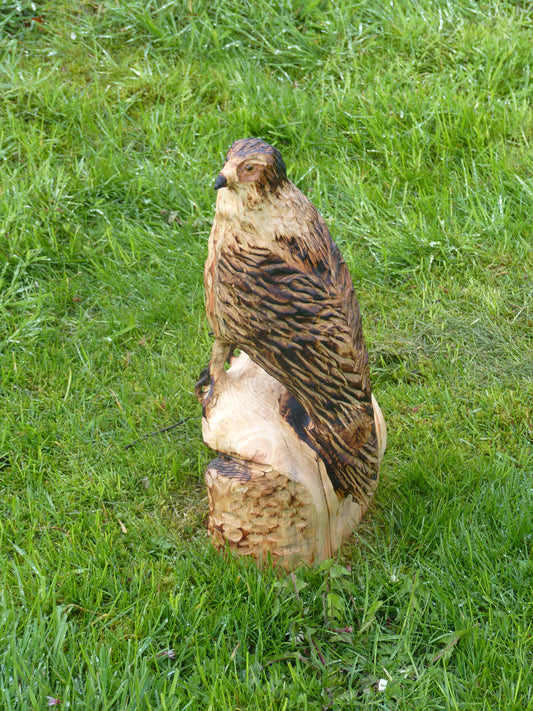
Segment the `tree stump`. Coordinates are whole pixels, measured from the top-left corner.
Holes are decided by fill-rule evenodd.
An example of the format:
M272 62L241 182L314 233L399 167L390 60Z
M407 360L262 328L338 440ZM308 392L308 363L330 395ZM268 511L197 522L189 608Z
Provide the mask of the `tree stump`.
M206 479L209 503L208 531L215 549L228 547L239 554L252 556L260 562L270 558L273 564L289 569L300 563L311 564L332 557L361 519L373 495L377 482L364 503L355 502L351 495L343 496L335 492L322 459L287 415L286 403L293 399L287 389L242 352L231 360L230 366L210 387L208 408L204 406L202 426L204 443L221 454L208 465ZM378 458L382 457L386 441L386 426L380 409L373 397L373 403L378 445Z

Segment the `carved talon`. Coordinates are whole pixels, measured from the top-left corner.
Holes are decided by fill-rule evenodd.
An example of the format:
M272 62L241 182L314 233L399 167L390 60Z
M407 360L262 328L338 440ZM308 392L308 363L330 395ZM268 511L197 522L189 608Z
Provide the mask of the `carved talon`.
M206 396L206 395L212 387L212 378L209 365L201 371L197 383L195 387L195 395L198 400L202 405L204 401Z

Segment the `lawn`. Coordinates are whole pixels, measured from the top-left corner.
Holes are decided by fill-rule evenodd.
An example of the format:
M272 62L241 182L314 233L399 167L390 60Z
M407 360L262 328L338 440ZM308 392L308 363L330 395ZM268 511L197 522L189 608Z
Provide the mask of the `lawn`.
M533 149L533 12L527 0L280 0L44 0L2 0L0 14L0 695L2 711L56 708L93 711L396 709L533 710ZM212 343L204 312L202 273L215 198L213 183L230 143L245 136L261 136L281 149L291 178L321 210L349 265L363 315L373 386L388 423L389 441L374 506L336 560L288 575L214 553L206 538L205 466L213 456L201 442L201 412L192 392ZM182 425L125 449L129 443L183 419Z

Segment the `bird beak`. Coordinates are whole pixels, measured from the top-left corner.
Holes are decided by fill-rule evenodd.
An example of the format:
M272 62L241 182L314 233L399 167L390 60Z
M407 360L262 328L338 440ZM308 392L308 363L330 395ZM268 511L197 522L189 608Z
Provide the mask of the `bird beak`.
M227 185L227 181L225 176L221 172L217 177L215 182L214 187L215 190L219 190L220 188L228 186Z

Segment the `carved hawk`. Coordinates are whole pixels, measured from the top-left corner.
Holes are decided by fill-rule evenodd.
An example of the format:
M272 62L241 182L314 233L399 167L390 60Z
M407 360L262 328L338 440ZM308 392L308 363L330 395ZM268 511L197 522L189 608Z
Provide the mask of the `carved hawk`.
M289 421L316 451L323 460L336 491L353 495L356 501L363 502L374 488L379 466L367 353L363 337L360 314L349 271L319 212L286 176L285 164L278 150L260 139L250 138L236 141L231 147L215 185L217 192L216 213L210 236L204 275L207 317L216 338L209 368L199 382L197 393L207 411L213 392L213 384L225 374L224 365L236 348L245 351L252 360L287 388L291 396L279 405ZM204 396L203 387L210 381L212 389Z

